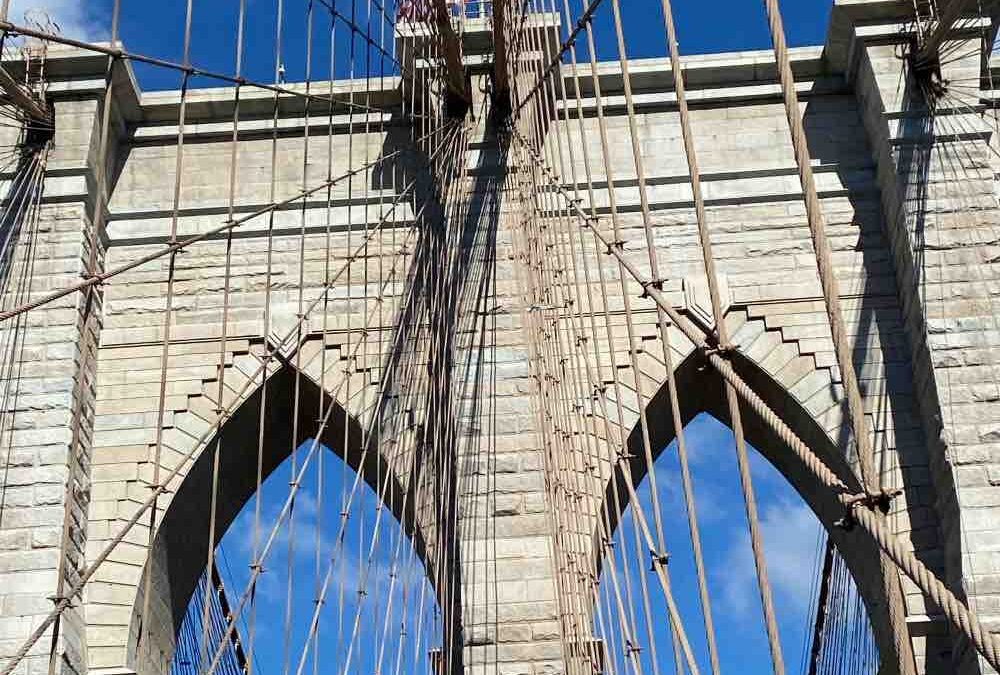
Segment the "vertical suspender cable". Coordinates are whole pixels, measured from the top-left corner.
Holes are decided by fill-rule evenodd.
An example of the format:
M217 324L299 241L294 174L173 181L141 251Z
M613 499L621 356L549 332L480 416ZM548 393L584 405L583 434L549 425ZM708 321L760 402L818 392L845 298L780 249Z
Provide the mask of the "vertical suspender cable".
M222 319L220 342L216 412L221 412L225 383L229 311L231 288L232 246L233 240L231 230L227 235L225 244L226 252L225 258ZM212 477L205 577L210 580L216 572L215 564L216 524L220 464L222 449L222 435L220 430L213 451ZM233 110L233 127L230 145L230 164L229 189L227 213L230 221L234 219L238 166L239 118L241 86L237 84L234 89ZM196 663L199 669L206 661L209 642L208 610L211 605L209 596L212 592L212 584L206 582L202 623L201 643ZM235 73L238 78L242 71L243 47L245 23L246 0L240 0L237 23L237 35L235 55Z
M778 0L764 0L792 143L804 198L808 223L814 246L820 281L838 364L842 379L855 441L862 483L868 492L873 494L881 491L881 477L875 462L871 440L868 430L856 372L840 305L839 291L825 230L821 205L817 193L806 136L799 106ZM915 664L908 630L905 623L905 610L897 570L884 556L881 563L886 605L900 672L904 675L915 673Z
M161 334L162 344L157 418L151 489L156 490L160 487L163 440L166 406L167 383L177 260L177 250L168 257L168 273L163 325ZM191 72L185 69L182 78L178 122L177 143L169 244L176 244L180 207L182 196L182 185L187 97ZM142 658L141 647L149 647L143 642L152 630L150 613L153 573L152 554L158 520L157 503L155 497L149 512L147 545L148 559L145 571L141 617L142 623L136 646L137 660ZM191 28L193 13L193 0L187 0L185 13L183 59L185 65L190 65Z
M708 282L718 342L724 348L729 348L727 330L723 313L700 179L700 175L690 123L690 118L671 5L669 0L662 0L665 27L685 152L690 178L705 272ZM734 435L739 474L748 524L758 586L773 669L776 675L782 675L785 669L772 592L768 577L762 537L752 483L739 404L734 388L728 382L725 386L727 406ZM718 672L718 659L707 592L700 574L699 583L713 672ZM612 0L617 16L618 0ZM620 22L616 22L618 33L621 42ZM639 149L633 148L639 164ZM626 91L630 87L626 73Z

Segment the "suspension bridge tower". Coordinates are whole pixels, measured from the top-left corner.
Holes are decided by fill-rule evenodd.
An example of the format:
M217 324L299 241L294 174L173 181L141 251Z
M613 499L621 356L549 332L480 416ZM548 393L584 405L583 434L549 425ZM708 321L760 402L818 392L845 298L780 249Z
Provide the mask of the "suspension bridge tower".
M750 3L766 49L729 53L679 53L689 25L675 25L671 0L476 0L189 1L164 10L111 0L100 18L105 42L63 34L56 23L1 13L0 138L0 675L224 675L306 674L644 675L740 672L908 675L995 673L1000 665L1000 175L996 38L999 4L990 0L834 0L823 44L789 47L778 0ZM146 32L175 20L176 45L128 34L140 19ZM802 512L820 543L791 542L792 514ZM813 586L804 610L786 595L795 578ZM731 602L737 590L751 598L745 613Z

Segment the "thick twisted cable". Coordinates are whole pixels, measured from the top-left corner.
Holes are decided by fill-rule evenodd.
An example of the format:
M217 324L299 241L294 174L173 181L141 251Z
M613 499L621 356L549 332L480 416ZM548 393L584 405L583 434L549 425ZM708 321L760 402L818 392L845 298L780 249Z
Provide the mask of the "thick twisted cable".
M861 506L845 485L822 461L739 376L728 362L717 354L710 354L709 361L725 380L732 384L741 397L792 450L804 464L825 486L839 491L838 500L850 511L853 518L878 544L881 549L889 556L942 611L952 624L970 639L976 648L995 670L1000 671L1000 646L995 638L945 584L919 560L870 508Z

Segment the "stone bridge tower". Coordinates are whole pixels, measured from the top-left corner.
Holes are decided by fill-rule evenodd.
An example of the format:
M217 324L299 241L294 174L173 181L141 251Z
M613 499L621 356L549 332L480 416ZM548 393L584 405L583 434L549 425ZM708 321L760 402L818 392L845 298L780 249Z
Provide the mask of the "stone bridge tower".
M170 318L165 323L165 259L125 272L97 292L98 312L85 312L78 292L29 313L13 429L5 446L0 541L0 661L13 653L52 607L52 599L106 548L155 486L181 466L155 511L128 532L61 618L57 645L41 639L17 672L45 672L53 648L64 670L95 675L158 675L169 670L174 634L206 558L206 538L191 528L207 510L215 446L221 464L217 539L253 493L256 468L246 458L263 428L267 474L306 438L289 402L297 395L311 423L318 409L334 410L322 441L367 476L390 475L400 517L424 553L444 539L425 524L430 503L407 504L414 449L371 456L360 448L359 413L378 399L384 379L434 365L394 360L382 349L351 355L351 335L382 295L407 308L402 281L383 293L352 268L354 292L333 291L325 312L308 319L294 354L281 341L297 325L300 266L308 298L324 283L321 260L308 257L332 231L340 263L348 259L348 224L365 230L384 216L401 183L422 170L402 162L390 171L362 171L350 191L344 185L248 223L233 240L231 318L222 325L227 238L215 235L179 256ZM903 55L912 3L892 0L836 0L826 45L793 49L792 62L863 393L885 485L901 491L888 517L892 527L993 629L1000 630L1000 215L996 198L997 135L977 112L944 98L932 112L923 105L921 81ZM474 394L460 386L477 378L477 354L488 344L498 401L489 456L493 482L456 496L459 521L490 522L492 547L472 526L453 536L459 557L496 568L496 587L467 589L454 617L468 669L496 660L505 675L563 673L566 661L551 513L525 325L527 314L505 179L512 166L485 116L478 117L463 152L471 168L459 232L427 250L446 263L432 273L417 244L399 278L414 274L449 291L427 307L429 332L446 335L453 397L414 413L400 440L433 423L458 430L458 484L483 470L462 454L482 433ZM829 464L850 471L850 430L771 54L762 51L687 57L684 64L729 327L739 372ZM46 171L33 290L41 294L77 282L85 271L100 172L109 176L106 228L98 234L100 269L112 269L226 221L233 132L232 89L196 89L188 95L183 195L176 220L171 208L180 100L178 92L142 92L126 67L115 68L109 96L105 55L52 46L46 67L56 135ZM413 139L390 118L373 131L348 112L335 116L331 147L323 134L303 145L303 130L328 124L322 112L282 99L249 91L241 100L236 215L250 214L324 179L330 154L335 176L368 159L391 154ZM710 317L668 61L633 61L629 78L636 98L658 245L670 268L662 290L689 315ZM856 578L882 651L892 650L873 544L835 526L841 510L789 456L760 420L747 416L747 439L780 469L828 528ZM905 578L906 623L920 673L987 673L968 644ZM655 310L640 322L642 368L627 375L657 393L649 404L654 448L664 448L673 438ZM703 411L727 420L722 387L706 380L693 347L671 328L677 381L686 391L684 422ZM625 130L622 70L609 62L581 81L600 83L607 128ZM632 183L595 174L596 204L606 206L612 189L624 205L625 241L642 240ZM995 64L970 47L967 56L941 64L940 78L952 82L991 80ZM386 78L368 92L348 80L332 85L390 109L406 105L398 78ZM562 120L566 136L598 153L596 91L581 91L587 135ZM489 29L484 19L466 26L467 66L479 85ZM365 337L382 346L413 337L389 316ZM408 201L393 218L393 237L420 239ZM112 120L107 167L97 167L103 115ZM958 30L952 39L975 46L983 33L979 25ZM639 405L630 393L624 401L634 444ZM602 346L627 364L629 345L622 337ZM611 469L601 466L593 490L604 498ZM611 171L627 176L630 158L615 151ZM267 174L276 155L277 193L269 198ZM221 430L211 427L219 408L233 411ZM274 284L266 323L263 308L265 284ZM493 623L479 620L484 605L495 607ZM636 483L648 469L639 459L632 466ZM78 408L86 424L76 431L71 423ZM492 316L489 331L476 329L484 315Z

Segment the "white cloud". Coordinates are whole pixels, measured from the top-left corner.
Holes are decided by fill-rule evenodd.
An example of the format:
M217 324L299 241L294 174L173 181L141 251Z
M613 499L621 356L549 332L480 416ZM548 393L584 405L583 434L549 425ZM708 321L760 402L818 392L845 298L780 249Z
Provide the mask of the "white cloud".
M783 499L763 507L760 517L769 580L785 615L804 616L808 609L815 573L816 550L820 525L811 510L804 504ZM743 527L734 537L724 557L722 581L725 601L731 611L742 613L758 611L756 576L748 532Z
M96 34L100 32L94 16L84 0L11 0L8 17L11 22L17 24L29 23L33 20L41 20L46 15L58 26L60 34L66 37L88 40L94 39Z

